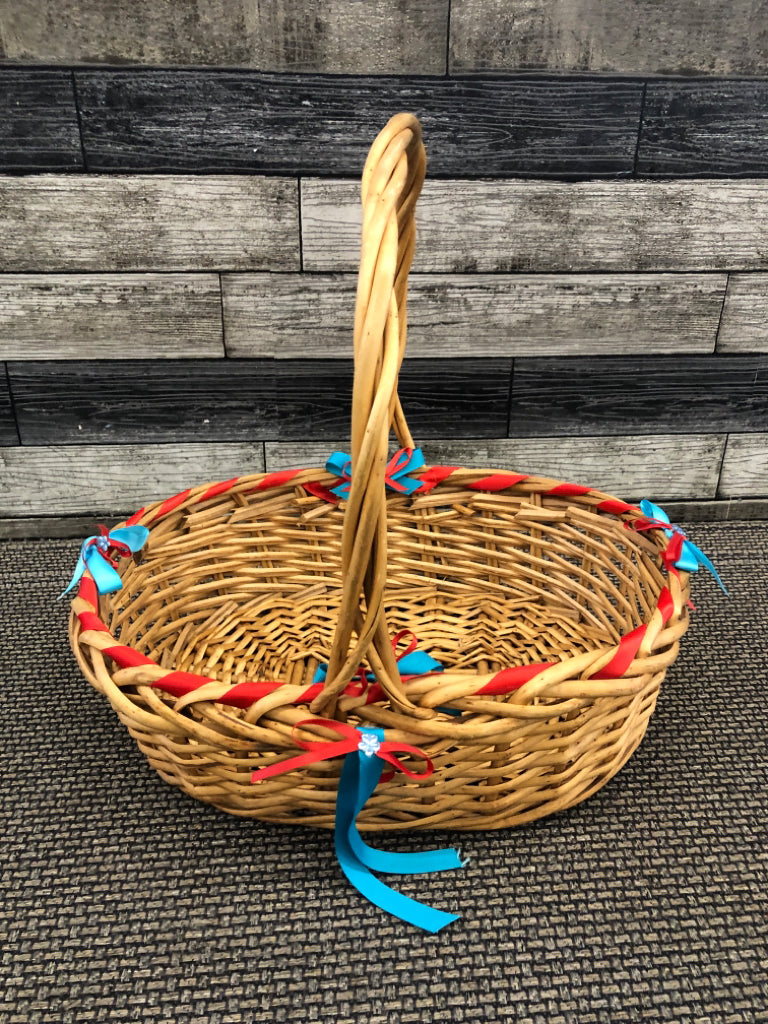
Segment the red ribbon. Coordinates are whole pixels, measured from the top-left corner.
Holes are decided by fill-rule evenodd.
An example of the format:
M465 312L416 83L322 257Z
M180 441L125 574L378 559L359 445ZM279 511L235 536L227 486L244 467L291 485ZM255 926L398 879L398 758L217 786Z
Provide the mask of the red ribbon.
M306 719L293 726L292 736L296 745L308 752L255 771L251 778L251 782L260 782L268 778L295 770L310 764L348 754L360 748L362 736L360 731L346 723L323 719ZM386 741L382 741L375 752L376 756L387 762L410 777L416 779L425 779L433 773L433 763L422 750L413 746ZM302 741L295 736L296 729L310 725L319 725L338 733L344 738L334 741ZM411 754L425 761L427 766L426 771L419 773L411 771L394 754L403 753ZM388 773L390 779L393 773Z

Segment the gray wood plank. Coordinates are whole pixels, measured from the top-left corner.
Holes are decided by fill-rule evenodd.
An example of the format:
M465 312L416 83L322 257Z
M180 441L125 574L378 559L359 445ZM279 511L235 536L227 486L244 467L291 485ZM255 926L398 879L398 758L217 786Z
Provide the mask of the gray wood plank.
M640 124L642 81L550 77L466 78L280 75L251 72L113 69L75 73L87 170L211 171L314 175L321 177L360 174L372 140L396 110L411 109L422 121L432 176L490 177L518 175L566 178L631 175Z
M589 486L628 500L638 500L646 496L654 500L714 499L725 440L725 435L707 434L678 435L668 434L653 436L627 436L591 438L545 437L527 439L427 442L422 447L428 463L525 472ZM336 443L301 442L265 443L266 464L268 471L305 466L322 466L334 447L344 448L346 441Z
M108 445L69 447L32 447L0 448L0 516L17 517L43 515L132 512L148 501L163 499L190 487L263 470L262 444L193 444L163 445Z
M768 274L733 274L729 276L717 345L718 351L729 352L768 352Z
M83 163L72 76L70 72L26 69L3 68L0 74L0 171L23 172L50 170L72 171L82 169Z
M768 28L763 0L734 0L726 4L714 2L692 4L687 0L667 0L662 4L650 0L514 0L453 0L451 10L450 72L528 70L613 72L625 74L710 75L763 75L768 64Z
M658 353L709 353L714 349L726 280L725 274L688 274L458 275L414 274L409 283L407 357L453 356L468 357ZM355 274L251 274L223 275L222 282L227 351L234 356L253 356L346 358L351 355L356 283Z
M768 496L768 432L752 434L732 434L728 436L718 489L718 497L759 497Z
M740 80L703 80L689 81L674 80L647 82L636 170L642 176L763 176L768 170L768 81Z
M530 181L427 181L417 211L418 234L414 272L438 272L695 271L768 269L768 180L731 181L600 181L565 183ZM361 224L357 182L308 179L302 182L302 225L304 269L315 271L348 271L358 266Z
M216 274L168 274L45 274L0 276L0 359L169 359L183 357L220 357L224 355L219 278Z
M0 446L10 446L19 444L20 442L10 391L7 369L4 363L0 363Z
M128 64L249 67L282 72L295 71L440 74L445 73L448 0L366 0L365 4L341 0L208 0L203 4L157 2L153 0L78 0L77 4L60 0L38 0L33 4L4 0L0 6L0 55L17 61L74 64Z
M299 265L297 181L288 179L234 176L42 176L0 179L0 227L5 242L0 257L0 271L32 272L49 271L173 271L234 269L253 270L297 270Z

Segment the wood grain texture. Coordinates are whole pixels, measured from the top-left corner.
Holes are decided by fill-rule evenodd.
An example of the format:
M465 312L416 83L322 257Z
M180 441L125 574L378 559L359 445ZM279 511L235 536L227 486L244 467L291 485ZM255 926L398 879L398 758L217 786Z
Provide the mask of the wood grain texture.
M72 76L70 72L4 68L0 72L0 172L61 171L80 170L83 164Z
M263 449L261 444L193 444L164 445L115 445L0 448L0 515L13 518L40 515L103 513L130 513L149 501L163 499L190 487L263 470Z
M406 359L433 355L471 357L638 353L713 352L726 282L725 274L610 274L537 275L475 274L458 275L414 274L409 281L408 316L408 344ZM227 351L233 356L254 356L343 358L350 356L357 276L350 274L224 274L222 284Z
M366 0L365 4L343 0L209 0L204 4L177 3L170 0L136 0L128 5L119 0L38 0L33 4L0 0L0 55L16 61L54 63L242 66L282 72L295 71L444 74L449 0Z
M22 444L34 446L74 444L203 441L250 441L279 436L275 408L275 380L272 360L231 361L215 360L134 361L130 366L99 361L81 362L10 362L8 369Z
M568 183L509 181L427 181L418 204L415 272L467 272L670 271L752 270L768 268L768 180L580 182ZM359 257L361 221L357 183L306 178L302 183L302 226L304 269L316 271L348 271L356 268Z
M687 0L668 0L662 5L653 0L514 0L453 0L451 8L450 72L527 70L612 72L625 74L710 75L763 75L768 64L768 25L762 0L734 0L727 4L708 2L692 4Z
M297 182L281 178L231 177L134 176L118 177L42 175L19 178L0 178L0 227L5 243L0 255L0 271L32 272L51 271L194 271L228 269L295 270L299 267Z
M453 359L435 358L430 360L410 359L401 368L398 389L411 432L420 438L445 437L498 437L506 433L511 373L511 359ZM349 436L352 398L353 367L351 360L331 362L323 360L292 360L275 363L279 434L280 439L332 439Z
M768 356L683 356L519 359L515 361L509 432L514 437L560 434L575 436L614 434L636 435L647 434L746 432L763 430L768 422Z
M171 274L0 275L0 359L165 359L187 357L220 357L224 355L219 277L214 274Z
M768 495L768 432L752 434L731 434L728 438L718 488L718 496L724 498L755 497Z
M764 176L768 170L768 81L699 81L689 82L679 81L649 81L647 86L637 164L638 173L647 176Z
M12 404L6 366L0 362L0 446L10 446L19 444L19 436L17 430L14 412Z
M729 276L717 345L718 352L768 352L768 274L734 274Z
M422 120L431 176L548 175L569 178L632 173L640 119L642 82L546 78L458 79L286 76L242 72L134 71L79 71L76 75L87 170L216 171L359 176L371 142L395 110L411 110Z
M524 472L587 485L628 500L637 500L650 495L655 501L714 498L725 441L725 436L713 434L681 435L668 434L653 436L621 436L606 438L543 437L532 439L460 441L431 441L423 446L425 457L430 464L443 464ZM267 470L324 465L329 450L326 443L268 443L265 448Z

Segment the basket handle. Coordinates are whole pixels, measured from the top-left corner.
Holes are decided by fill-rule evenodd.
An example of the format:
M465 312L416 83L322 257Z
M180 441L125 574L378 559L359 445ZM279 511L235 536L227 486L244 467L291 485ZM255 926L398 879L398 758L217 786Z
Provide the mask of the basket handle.
M354 380L351 426L351 485L344 517L341 546L342 598L323 691L310 706L313 713L327 713L363 661L367 660L394 707L419 718L432 716L431 710L415 706L405 695L385 617L383 601L387 575L387 520L385 478L390 428L394 428L401 447L415 447L397 395L397 379L406 344L406 302L407 280L415 248L415 206L425 178L426 158L418 119L404 112L392 118L372 145L362 175L363 231L354 328Z

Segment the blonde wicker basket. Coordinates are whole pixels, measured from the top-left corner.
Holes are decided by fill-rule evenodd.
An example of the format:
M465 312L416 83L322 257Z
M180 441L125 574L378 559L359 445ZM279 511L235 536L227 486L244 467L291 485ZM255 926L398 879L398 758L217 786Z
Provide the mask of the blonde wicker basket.
M675 537L644 521L640 508L586 487L512 472L440 466L420 468L412 495L394 490L388 446L392 426L407 459L414 445L398 400L397 381L406 341L406 285L415 243L414 209L427 166L418 120L405 113L394 117L374 142L362 176L363 238L355 323L350 490L342 502L332 492L339 474L317 468L251 475L195 488L143 509L127 521L150 529L142 555L118 561L122 590L101 596L88 572L72 605L70 642L85 677L106 696L150 763L166 781L226 811L267 821L333 827L340 761L322 761L252 784L252 772L296 756L298 739L327 741L335 735L319 724L296 726L312 717L382 728L388 741L420 747L435 764L430 778L415 779L399 773L379 786L359 816L361 829L488 829L517 825L569 807L597 792L626 763L645 733L662 681L688 625L689 573L677 569L668 551ZM410 631L444 671L401 677L398 655L401 631Z

